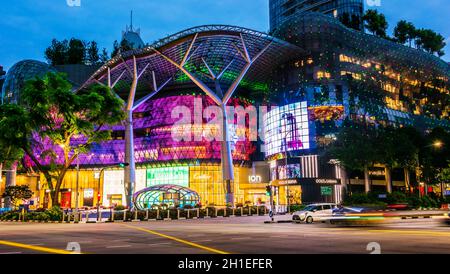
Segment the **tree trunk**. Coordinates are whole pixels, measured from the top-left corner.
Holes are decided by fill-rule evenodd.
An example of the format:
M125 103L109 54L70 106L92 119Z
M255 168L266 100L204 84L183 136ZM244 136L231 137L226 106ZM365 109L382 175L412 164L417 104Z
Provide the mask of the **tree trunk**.
M16 184L16 174L17 164L15 163L11 163L7 169L8 169L6 173L6 179L5 188L11 186L15 186ZM8 208L15 206L16 205L13 205L10 197L6 197L8 198L5 198L5 207Z
M389 167L385 167L385 171L386 187L388 193L392 193L392 182L391 169Z
M365 192L368 193L371 191L370 183L369 172L368 167L365 167L364 169L365 185Z
M408 194L411 190L410 173L410 172L408 168L404 168L405 185L407 189Z

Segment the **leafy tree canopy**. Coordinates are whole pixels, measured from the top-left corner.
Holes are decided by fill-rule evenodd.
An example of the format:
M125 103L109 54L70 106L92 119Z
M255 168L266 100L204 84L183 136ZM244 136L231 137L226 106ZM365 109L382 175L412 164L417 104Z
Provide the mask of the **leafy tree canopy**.
M78 155L89 152L93 144L110 139L111 131L104 130L103 126L119 124L124 118L124 113L122 109L123 101L119 99L106 87L98 85L94 86L89 89L74 93L70 84L62 74L49 73L45 77L31 80L26 83L23 93L23 106L7 104L0 106L0 142L22 150L29 156L39 171L43 173L53 194L53 204L57 205L60 188L66 173ZM63 153L63 159L58 158L55 151L59 146ZM39 151L41 155L35 155L34 151ZM77 137L77 142L72 141Z

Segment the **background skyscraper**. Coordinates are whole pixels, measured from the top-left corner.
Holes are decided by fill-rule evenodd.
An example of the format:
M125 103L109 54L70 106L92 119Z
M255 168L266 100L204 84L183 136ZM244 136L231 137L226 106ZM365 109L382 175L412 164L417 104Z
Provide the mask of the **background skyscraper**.
M361 30L363 29L362 18L364 10L363 0L269 0L270 18L270 29L271 33L277 30L281 25L292 17L299 16L303 13L310 12L319 12L341 19L345 16L350 20L359 21L355 23Z

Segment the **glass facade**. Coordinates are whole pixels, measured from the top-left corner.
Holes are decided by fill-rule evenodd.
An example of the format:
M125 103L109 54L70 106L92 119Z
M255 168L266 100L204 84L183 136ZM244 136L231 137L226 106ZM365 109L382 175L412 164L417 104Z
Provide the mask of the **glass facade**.
M278 33L279 37L299 46L309 52L302 57L286 64L275 72L272 84L273 94L271 101L279 102L279 98L287 98L291 101L308 101L310 120L314 125L310 127L318 147L325 146L331 141L345 118L357 120L363 119L364 113L369 112L370 122L376 125L415 126L423 131L438 126L450 129L450 106L449 102L450 78L450 66L442 60L430 54L371 35L349 29L333 18L317 13L287 20Z
M47 73L55 70L45 63L39 61L31 60L25 60L17 63L9 70L5 77L3 86L1 90L2 103L20 103L20 92L24 87L26 81L31 79L35 77L42 77Z

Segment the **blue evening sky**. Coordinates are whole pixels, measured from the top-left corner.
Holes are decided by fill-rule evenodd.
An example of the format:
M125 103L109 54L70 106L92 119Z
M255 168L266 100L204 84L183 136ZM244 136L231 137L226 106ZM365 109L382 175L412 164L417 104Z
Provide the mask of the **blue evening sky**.
M25 59L31 59L44 60L44 51L53 38L62 39L76 37L85 40L96 40L101 48L105 47L110 51L114 40L120 40L122 31L129 22L130 10L134 10L134 26L140 27L143 40L150 43L160 38L184 29L194 26L206 24L226 24L243 26L266 32L269 27L268 0L115 0L81 0L81 7L69 7L66 0L2 0L0 7L0 64L8 70L15 62ZM447 43L445 60L450 62L450 9L449 0L381 0L381 7L376 8L385 13L389 21L391 31L397 20L404 19L414 22L418 27L430 28L442 33L447 39Z

